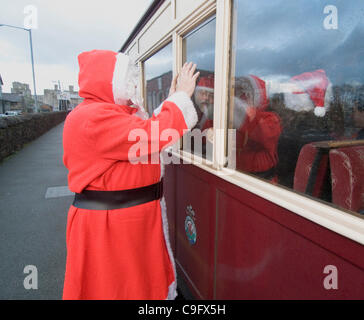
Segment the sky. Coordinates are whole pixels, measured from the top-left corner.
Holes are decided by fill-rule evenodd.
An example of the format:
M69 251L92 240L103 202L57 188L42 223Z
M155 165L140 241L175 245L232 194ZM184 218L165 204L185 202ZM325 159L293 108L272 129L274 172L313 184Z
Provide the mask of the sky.
M68 86L72 85L78 91L78 66L77 57L80 52L96 49L101 49L118 51L149 6L153 0L108 0L100 1L78 0L61 0L57 1L35 0L1 0L0 7L0 24L6 24L21 27L27 27L32 26L32 32L36 82L36 90L38 95L42 95L44 89L53 88L59 81L63 90L68 90ZM30 55L29 32L2 26L0 30L0 74L4 83L3 92L10 92L13 80L29 84L33 95L32 67Z
M341 85L345 83L355 84L364 82L364 61L363 57L364 49L363 45L364 31L364 1L348 0L313 1L299 0L292 1L282 0L272 0L268 3L264 0L247 1L243 0L236 7L236 15L238 20L235 36L236 64L236 75L253 74L263 77L291 77L306 72L323 69L333 84ZM325 28L324 22L329 15L324 13L324 7L329 4L337 8L337 28Z

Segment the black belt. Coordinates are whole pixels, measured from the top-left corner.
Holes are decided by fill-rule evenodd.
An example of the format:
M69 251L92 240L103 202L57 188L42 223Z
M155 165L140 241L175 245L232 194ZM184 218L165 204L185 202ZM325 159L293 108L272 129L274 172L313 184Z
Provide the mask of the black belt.
M108 210L132 207L138 205L160 199L163 195L163 179L161 181L155 184L139 188L116 191L106 191L84 190L80 193L75 193L75 197L72 205L78 208L93 210Z

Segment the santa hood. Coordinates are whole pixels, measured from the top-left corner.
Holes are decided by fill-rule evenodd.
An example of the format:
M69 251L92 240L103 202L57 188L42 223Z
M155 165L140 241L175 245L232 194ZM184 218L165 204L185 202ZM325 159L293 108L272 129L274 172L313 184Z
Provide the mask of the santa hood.
M267 93L265 81L254 75L247 75L239 79L239 83L243 90L239 98L247 103L252 107L256 108L260 111L264 111L268 107L269 103L269 99Z
M94 50L81 53L78 57L80 71L78 80L79 86L79 95L84 98L93 100L99 102L111 103L121 105L126 105L129 99L134 103L141 106L142 102L140 98L139 81L139 75L136 67L129 57L124 54L106 50Z

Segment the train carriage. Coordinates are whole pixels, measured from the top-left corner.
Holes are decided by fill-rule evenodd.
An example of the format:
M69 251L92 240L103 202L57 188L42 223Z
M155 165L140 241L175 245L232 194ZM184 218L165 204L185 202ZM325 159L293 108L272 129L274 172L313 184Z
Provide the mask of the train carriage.
M168 95L171 79L187 60L196 63L200 74L193 100L200 120L196 126L203 136L189 132L178 143L162 152L165 165L164 182L170 241L176 262L178 285L185 297L199 299L364 299L364 9L364 3L357 1L298 1L198 0L154 0L120 50L130 55L141 67L145 107L151 114Z

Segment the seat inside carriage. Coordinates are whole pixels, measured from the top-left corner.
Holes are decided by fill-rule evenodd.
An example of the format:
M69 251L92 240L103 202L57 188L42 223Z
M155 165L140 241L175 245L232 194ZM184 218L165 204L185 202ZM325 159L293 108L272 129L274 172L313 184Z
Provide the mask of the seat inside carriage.
M346 88L334 87L332 103L325 117L317 117L311 112L307 111L297 112L285 108L283 94L275 94L270 100L269 109L275 112L280 116L283 128L278 145L278 151L279 161L277 167L279 184L311 196L334 204L345 209L364 214L364 140L355 133L358 129L353 122L353 102L343 98L349 96Z
M295 171L293 189L322 200L329 201L338 206L345 209L360 213L364 213L364 181L362 173L364 169L364 140L348 140L344 141L330 141L314 142L306 144L301 150L298 159Z

